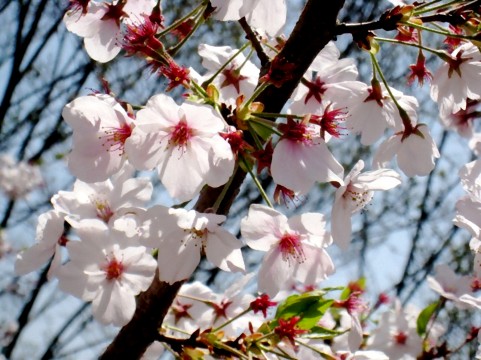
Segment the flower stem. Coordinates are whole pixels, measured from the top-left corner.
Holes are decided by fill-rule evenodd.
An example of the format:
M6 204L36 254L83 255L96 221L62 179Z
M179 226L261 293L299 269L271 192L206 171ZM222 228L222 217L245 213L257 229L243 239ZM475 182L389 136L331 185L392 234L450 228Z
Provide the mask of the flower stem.
M422 25L421 25L411 22L407 21L409 22L402 22L404 25L418 29L427 31L441 35L448 36L448 37L464 39L469 40L473 40L473 37L469 35L465 35L452 33L448 31L444 31Z
M241 53L251 44L247 42L224 63L210 78L206 80L202 83L202 87L207 87L227 66Z
M220 330L237 319L243 316L251 311L250 307L234 317L230 319L221 325L211 331L214 333Z
M397 108L400 115L406 132L411 132L413 128L411 121L406 111L404 110L395 97L385 77L375 56L371 53L370 53L372 61L385 87L394 103Z
M234 170L231 176L228 181L223 187L221 192L217 198L213 206L212 205L212 210L216 213L220 206L234 178L234 174L236 174L238 168L238 164L236 163Z
M183 17L179 19L166 28L156 36L160 39L163 36L170 32L172 30L176 28L180 25L185 21L196 14L198 12L202 10L206 7L206 3L205 1L195 8L189 13Z
M262 197L266 203L270 208L273 208L273 206L268 197L265 191L260 183L258 179L255 175L252 170L246 162L245 159L241 158L241 160L243 163L246 169L248 170L249 174L253 180L259 191Z
M271 84L267 82L263 82L265 83L262 83L257 87L252 95L242 106L243 108L247 107Z

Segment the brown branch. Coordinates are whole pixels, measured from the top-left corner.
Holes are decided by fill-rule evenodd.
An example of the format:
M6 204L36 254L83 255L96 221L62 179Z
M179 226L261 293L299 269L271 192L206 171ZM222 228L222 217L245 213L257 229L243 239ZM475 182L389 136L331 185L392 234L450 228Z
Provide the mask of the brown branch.
M261 94L257 100L263 103L265 112L280 112L312 62L317 55L324 47L328 42L335 38L336 20L339 12L344 4L344 0L328 1L330 2L309 0L307 3L292 33L283 48L273 61L270 63L270 67L263 67L260 73L270 73L283 78L281 87L270 86Z
M386 16L389 12L385 12L379 19L367 22L355 23L342 23L337 25L335 31L336 35L347 34L358 34L367 33L368 31L381 30L391 31L396 29L399 21L401 17L391 16ZM415 17L415 18L420 20L424 23L439 22L445 22L454 26L465 23L466 19L463 15L463 11L474 10L481 6L481 0L473 0L448 11L423 16Z
M259 96L258 100L263 102L267 112L276 112L280 111L298 84L311 63L319 52L335 35L335 27L338 14L344 4L344 0L338 0L327 2L316 0L309 0L306 5L290 37L277 57L281 62L290 64L290 72L288 78L280 88L270 86ZM139 359L146 349L158 336L158 331L167 312L183 282L177 282L172 285L159 281L158 276L156 276L150 288L138 297L137 308L132 320L121 329L119 333L100 358L104 360L109 359ZM242 170L237 170L227 192L218 210L219 214L227 214L246 175ZM204 212L213 206L222 189L208 187L203 190L195 207L197 211ZM268 63L263 70L267 71Z
M256 34L249 25L246 20L245 17L244 17L239 20L239 23L243 29L249 41L250 41L256 52L261 64L261 66L265 66L270 60L269 56L267 55L262 46Z

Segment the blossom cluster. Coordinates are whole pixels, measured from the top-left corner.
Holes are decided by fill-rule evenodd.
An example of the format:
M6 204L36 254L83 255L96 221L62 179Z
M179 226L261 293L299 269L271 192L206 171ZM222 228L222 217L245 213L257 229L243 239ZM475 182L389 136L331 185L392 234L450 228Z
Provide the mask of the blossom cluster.
M319 287L336 269L328 251L333 244L346 251L352 239L351 217L371 203L375 191L388 191L402 184L403 175L390 167L395 156L398 167L406 177L429 175L440 155L427 125L418 121L418 101L387 84L372 51L373 77L369 85L358 80L358 70L353 59L340 59L340 50L330 41L316 57L292 95L283 114L263 113L263 104L258 102L258 95L268 87L280 85L269 74L262 75L251 55L244 52L252 43L240 49L202 44L197 48L205 71L178 67L161 43L163 23L154 0L109 1L72 1L64 20L68 30L84 38L85 50L95 61L109 62L124 49L128 55L140 54L170 80L169 89L179 85L188 91L180 104L164 92L151 97L144 106L131 106L111 93L80 96L65 106L62 116L73 131L73 146L68 158L69 171L77 178L71 191L60 191L51 198L53 209L39 216L35 245L18 255L15 272L25 274L48 264L48 278L57 278L60 289L92 304L93 316L102 323L123 326L131 320L136 310L136 297L149 288L155 278L169 285L190 280L203 257L222 271L243 274L246 278L220 295L198 282L183 284L165 320L163 331L173 336L198 333L204 345L213 341L209 333L230 338L233 350L258 352L279 347L284 353L306 359L321 354L333 359L412 359L435 348L435 338L444 330L433 323L429 334L419 326L418 311L402 309L398 301L380 316L379 326L368 325L368 305L361 297L364 290L346 287L338 299L331 298L330 290ZM433 77L430 97L440 105L440 121L470 138L474 150L479 146L471 126L472 112L481 98L481 56L478 47L467 41L440 57L445 61ZM471 247L475 255L474 277L458 277L445 266L437 267L437 275L427 280L432 289L462 308L481 308L481 302L471 284L481 275L481 163L477 160L464 166L460 179L468 195L458 202L455 223L472 231ZM214 1L202 3L199 14L210 6L214 19L226 21L245 19L250 26L257 28L272 53L276 48L273 37L281 32L287 8L283 0L257 1ZM267 204L251 204L246 215L239 221L240 240L225 227L226 216L218 213L221 197L201 211L192 203L206 187L228 189L232 179L240 170L250 174ZM329 225L324 214L309 212L289 217L273 206L257 178L261 173L275 183L275 199L291 199L308 194L317 183L332 185L335 191ZM371 162L356 159L348 174L330 150L330 143L343 140L346 131L359 136L363 146L378 146ZM243 287L253 276L247 276L242 247L263 253L255 284L259 297L248 294ZM151 202L153 187L150 178L137 175L154 169L162 186L177 205L171 208ZM327 332L332 346L306 335ZM279 302L276 314L267 319L267 309ZM307 308L309 301L319 307L315 317ZM291 295L294 288L306 289L302 295Z

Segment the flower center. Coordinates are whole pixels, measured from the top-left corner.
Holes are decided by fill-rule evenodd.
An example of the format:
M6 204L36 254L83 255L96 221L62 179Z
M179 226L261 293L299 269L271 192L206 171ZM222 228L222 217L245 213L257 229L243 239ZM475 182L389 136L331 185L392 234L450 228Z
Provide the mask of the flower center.
M180 148L185 148L193 135L193 131L188 125L185 119L181 119L177 125L176 124L170 136L169 144L174 146L178 146Z
M119 261L114 257L116 256L112 256L112 258L108 259L108 263L105 265L103 269L106 275L106 279L108 280L112 280L119 279L122 275L124 271L124 267L121 261Z
M235 69L235 68L236 67L232 66L230 68L223 70L222 74L223 74L225 78L221 85L221 88L228 87L226 86L232 85L236 89L237 93L240 93L240 81L247 79L247 77L240 74L239 70Z
M324 82L319 78L321 77L315 77L317 78L313 81L311 82L309 81L304 84L308 87L308 92L304 101L305 105L309 101L311 97L315 97L313 98L319 103L321 103L323 94L324 94L327 89Z
M282 138L297 142L302 142L308 144L312 144L312 138L315 134L312 128L311 128L304 122L298 122L288 118L287 124L279 124L279 129L283 134Z
M396 343L400 345L405 345L407 341L408 337L406 333L402 331L400 331L394 335L393 338Z
M108 151L116 151L120 152L119 156L124 154L125 141L131 136L132 131L131 127L127 124L123 124L120 128L114 128L112 127L108 128L104 128L104 136L99 136L99 140L100 139L104 138L105 140L102 146L106 147Z
M114 20L119 28L120 26L120 21L122 17L128 17L127 13L123 11L123 7L125 6L125 2L120 2L116 5L112 4L107 4L107 12L103 15L104 16L100 19L106 21L110 20Z
M347 187L346 191L343 196L349 202L349 206L352 212L353 213L357 212L361 210L372 200L373 196L373 191L361 191L354 186L350 183Z
M279 249L282 254L283 260L289 262L289 265L293 261L299 263L304 262L306 258L303 249L300 237L298 234L285 233L282 237L279 242Z
M452 56L448 61L449 67L448 73L448 77L451 78L453 74L453 72L456 72L461 79L462 75L460 66L462 63L473 59L471 58L462 58L463 51L459 51L454 59Z
M99 198L93 198L92 196L91 201L94 206L95 206L96 212L97 217L106 223L108 223L110 219L114 214L115 213L111 210L109 202L105 199Z
M191 304L182 304L176 300L176 302L172 305L171 309L174 315L176 325L179 321L179 320L183 318L187 318L192 319L192 317L188 311L193 305Z

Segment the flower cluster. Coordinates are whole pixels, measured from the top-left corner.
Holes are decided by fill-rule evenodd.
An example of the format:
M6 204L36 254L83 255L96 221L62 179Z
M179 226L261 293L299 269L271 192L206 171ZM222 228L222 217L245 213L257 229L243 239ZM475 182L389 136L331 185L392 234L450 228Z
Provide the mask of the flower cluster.
M440 153L427 125L418 121L418 100L389 86L377 60L374 39L359 39L369 51L373 70L370 85L358 81L358 70L353 59L340 59L340 50L330 41L295 85L284 114L270 113L262 95L291 81L294 75L286 71L295 66L276 52L284 46L280 37L274 46L271 38L282 30L287 12L285 0L205 1L185 18L164 29L159 2L151 0L121 0L109 2L73 0L64 18L68 30L84 38L87 54L98 62L110 61L122 50L140 56L170 80L167 91L181 84L188 92L180 103L164 93L154 94L145 104L133 106L110 93L79 96L64 107L62 117L72 129L72 150L68 157L68 169L77 178L71 191L60 191L51 198L52 209L39 216L35 245L17 255L16 272L23 275L48 264L48 278L57 278L60 289L92 304L93 316L101 323L122 326L131 321L137 308L137 297L159 281L167 289L180 288L172 304L164 304L167 315L156 338L172 345L171 349L183 358L202 358L206 354L268 358L264 353L272 351L272 358L283 357L345 359L412 359L440 355L441 347L429 342L445 330L431 320L435 306L421 311L401 307L398 301L372 324L367 320L385 300L370 309L362 281L344 288L323 288L319 285L336 271L329 252L332 242L345 252L352 239L352 215L364 209L373 199L375 191L387 191L402 185L402 176L389 165L395 156L398 168L408 177L430 175ZM396 2L396 7L383 15L388 19L398 19L397 28L409 36L394 42L418 42L420 51L409 79L432 80L431 98L439 104L441 122L472 140L474 150L480 146L472 123L481 98L481 56L478 47L467 41L448 52L434 51L444 62L433 76L426 68L418 25L409 22L414 6ZM427 276L429 287L460 308L481 308L481 298L476 296L481 276L481 163L478 159L464 166L459 176L467 195L457 202L455 224L471 231L475 276L458 276L445 265L436 266L436 276ZM208 16L224 21L237 20L258 30L241 49L203 44L197 48L205 71L201 76L195 69L180 67L172 58L175 48L165 50L161 38L170 32L185 41ZM324 213L308 212L286 216L271 204L270 197L258 176L264 171L263 177L275 185L274 199L308 196L317 182L334 190L330 224ZM40 183L36 168L4 158L0 164L0 186L11 198L22 196ZM235 219L241 238L234 236L225 224L229 207L244 175L249 173L265 204L250 204L246 215ZM237 275L239 280L221 294L198 282L184 283L194 277L203 257L214 268ZM364 146L377 146L374 156L352 157L346 177L344 167L329 148L345 141L350 131ZM138 176L154 169L161 184L176 206L168 207L151 201L154 188L149 178ZM243 276L251 263L244 261L243 246L261 262L256 275ZM262 71L256 65L254 49L269 59ZM10 181L17 176L30 179L20 187ZM331 293L342 290L337 299ZM262 295L251 295L253 289Z

